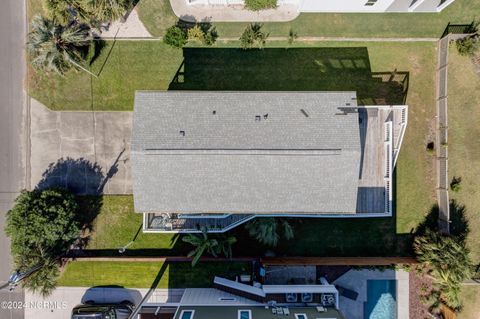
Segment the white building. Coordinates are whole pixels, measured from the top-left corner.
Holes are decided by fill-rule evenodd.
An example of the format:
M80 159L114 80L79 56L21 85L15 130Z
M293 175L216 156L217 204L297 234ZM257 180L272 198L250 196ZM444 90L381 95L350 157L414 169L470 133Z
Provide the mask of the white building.
M297 6L298 12L320 12L343 13L369 13L392 12L439 12L455 1L453 0L278 0L278 5L281 6L287 4ZM188 5L232 5L243 4L245 0L185 0Z

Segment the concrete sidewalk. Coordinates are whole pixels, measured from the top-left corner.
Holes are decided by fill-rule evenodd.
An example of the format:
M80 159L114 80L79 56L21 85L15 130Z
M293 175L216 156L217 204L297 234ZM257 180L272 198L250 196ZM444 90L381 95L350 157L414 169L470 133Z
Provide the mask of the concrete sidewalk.
M31 154L30 158L31 172L31 186L32 190L39 185L43 188L57 186L68 188L78 194L96 194L100 187L105 194L132 194L130 159L130 143L132 127L132 112L54 112L35 100L31 98Z
M152 36L145 27L139 17L137 10L133 9L128 15L124 22L120 21L115 21L109 25L108 29L103 29L100 35L101 37L107 39L118 38L148 38Z
M283 4L274 9L255 11L245 9L244 5L202 5L204 4L187 5L186 0L170 0L171 7L177 17L185 21L192 22L269 22L284 22L293 20L299 15L298 6L294 4Z

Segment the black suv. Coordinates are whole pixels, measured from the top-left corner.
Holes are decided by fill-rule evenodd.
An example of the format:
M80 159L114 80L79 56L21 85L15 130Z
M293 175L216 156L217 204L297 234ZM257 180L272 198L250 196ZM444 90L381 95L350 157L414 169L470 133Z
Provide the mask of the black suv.
M127 319L133 311L134 307L133 303L127 302L123 302L119 304L88 304L76 306L72 311L72 315L71 319Z

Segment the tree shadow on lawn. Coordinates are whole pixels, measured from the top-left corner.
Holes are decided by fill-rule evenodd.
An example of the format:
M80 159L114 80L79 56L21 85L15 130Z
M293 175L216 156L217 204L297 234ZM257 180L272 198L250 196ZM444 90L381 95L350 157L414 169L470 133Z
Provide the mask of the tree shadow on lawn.
M169 90L185 90L280 91L357 91L358 103L363 105L382 104L391 105L404 103L408 91L409 73L393 70L385 72L372 72L367 47L337 48L325 47L327 48L267 48L263 50L244 50L236 48L183 48L183 54L184 60L169 86Z
M75 244L76 247L83 248L88 244L89 236L93 229L93 221L99 213L103 204L102 200L103 190L108 180L114 176L117 171L119 156L116 162L111 166L106 175L102 172L102 167L84 158L73 159L68 157L59 159L56 163L51 163L42 175L42 178L34 189L41 190L52 188L63 188L76 195L78 204L80 208L76 217L82 226L82 235Z
M454 236L461 240L461 241L465 242L470 232L470 229L466 215L466 209L464 205L457 202L456 200L452 199L450 202L450 235ZM438 222L439 214L439 209L437 204L435 204L430 211L426 216L424 220L418 227L416 231L416 235L421 235L425 234L426 230L429 229L435 231L439 231L439 220Z

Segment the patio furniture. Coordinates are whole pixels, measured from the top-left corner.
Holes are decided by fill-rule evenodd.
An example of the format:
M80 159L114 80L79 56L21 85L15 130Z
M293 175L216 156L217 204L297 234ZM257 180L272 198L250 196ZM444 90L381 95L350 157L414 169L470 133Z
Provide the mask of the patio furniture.
M283 309L284 308L276 308L276 311L277 315L283 315L284 314Z
M328 307L335 306L336 302L335 296L334 295L330 293L325 293L327 294L322 294L321 298L321 302L323 307Z
M277 313L277 309L276 308L272 308L271 310L272 314L276 315Z
M288 308L283 308L283 311L284 315L288 316L289 314L290 316L290 312Z
M317 306L316 309L318 312L327 312L327 309L325 307L321 306Z
M356 300L358 296L358 293L354 291L341 286L339 286L337 285L336 287L340 295L352 300Z
M292 303L297 302L297 294L295 293L286 293L286 302L288 303Z
M313 294L311 293L302 293L301 295L301 299L303 303L311 303L313 300Z

